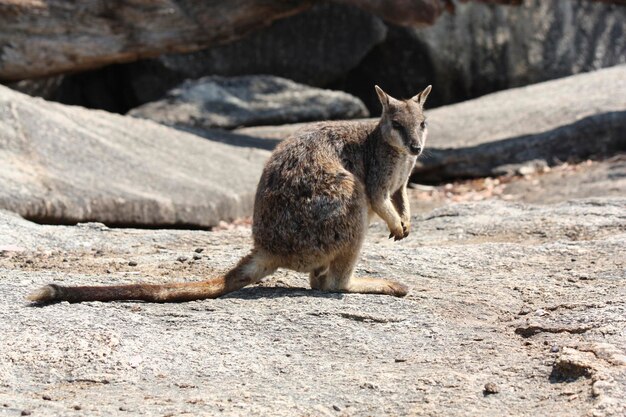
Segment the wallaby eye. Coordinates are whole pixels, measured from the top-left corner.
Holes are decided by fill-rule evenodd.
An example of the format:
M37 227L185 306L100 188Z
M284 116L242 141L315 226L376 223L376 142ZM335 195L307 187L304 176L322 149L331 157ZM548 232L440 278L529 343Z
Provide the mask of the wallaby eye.
M425 129L426 128L428 124L426 120L425 120L421 122L420 125L421 129Z
M393 128L398 130L402 129L402 125L398 122L396 121L392 121L392 126Z

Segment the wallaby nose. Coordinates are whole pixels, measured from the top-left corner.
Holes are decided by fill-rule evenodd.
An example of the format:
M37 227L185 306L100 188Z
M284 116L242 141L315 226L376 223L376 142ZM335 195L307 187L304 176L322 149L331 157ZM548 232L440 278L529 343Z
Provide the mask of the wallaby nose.
M420 145L416 144L411 144L410 147L411 154L418 155L421 153L422 149L422 148Z

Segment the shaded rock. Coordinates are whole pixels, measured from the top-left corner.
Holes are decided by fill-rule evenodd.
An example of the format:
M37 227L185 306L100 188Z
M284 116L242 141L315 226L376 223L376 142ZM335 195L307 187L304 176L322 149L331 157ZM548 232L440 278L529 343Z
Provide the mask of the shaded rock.
M178 304L108 303L58 304L41 308L29 307L22 299L32 289L52 281L65 285L126 283L144 280L155 283L176 279L200 280L223 272L247 252L251 242L250 229L225 231L141 230L67 226L40 226L0 211L0 245L14 244L28 251L0 261L0 372L5 389L0 391L0 402L47 417L80 404L85 414L97 416L120 416L137 409L148 414L181 413L193 408L195 414L237 414L290 416L294 414L316 415L333 404L353 416L384 415L481 415L622 416L626 404L623 393L626 388L624 262L626 199L616 198L566 202L555 206L522 205L496 201L451 206L412 218L415 232L398 244L388 241L384 224L372 224L356 274L397 278L410 286L411 292L403 299L371 295L323 293L309 290L306 274L278 271L266 283L214 300ZM524 339L515 333L516 313L526 305L533 311L543 310L552 320L593 321L595 327L584 333L540 333ZM590 376L563 383L550 378L557 362L561 368L586 369ZM171 260L188 255L200 246L210 261L178 263ZM477 400L488 381L497 383L501 393ZM578 273L592 274L595 280L570 284L565 278ZM568 237L567 228L584 227L589 238ZM132 256L139 264L134 268L121 261ZM558 354L550 353L550 345L564 346ZM580 259L572 267L570 257L574 254ZM54 399L54 403L42 399L42 392Z
M256 184L268 152L231 146L206 140L144 120L47 102L27 96L0 86L0 207L14 211L27 218L42 222L71 224L76 222L97 221L112 225L122 225L210 227L221 221L251 214Z
M278 1L251 0L234 2L191 2L168 0L156 3L149 2L123 3L92 1L78 3L66 0L56 1L43 0L39 2L12 0L0 3L0 80L19 80L99 67L107 64L134 61L141 58L156 56L166 52L186 52L238 38L255 29L269 25L272 21L306 9L311 6L307 0Z
M361 101L345 93L309 87L286 79L272 76L255 76L227 77L212 76L186 82L168 93L165 98L159 101L148 103L129 112L131 116L149 119L170 126L206 129L217 128L231 129L242 126L280 124L307 121L360 118L368 115L367 110Z
M346 91L362 99L374 115L379 111L379 104L371 85L377 84L394 97L410 97L426 85L431 84L435 87L429 98L430 106L437 106L462 101L496 91L535 83L620 64L626 63L626 7L606 3L583 0L557 0L553 1L529 0L516 7L476 3L458 4L454 13L446 13L432 26L425 28L404 27L389 25L387 39L374 48L355 69L347 74L343 80L333 83L331 87Z
M626 101L614 92L626 90L626 65L614 67L492 94L477 99L426 111L429 122L429 139L425 155L419 159L414 172L414 180L418 182L438 182L458 178L482 177L502 174L513 164L523 164L541 159L551 166L571 159L586 158L593 155L610 155L626 149ZM283 139L304 126L304 123L291 126L266 127L237 129L236 133L268 139ZM377 119L370 119L373 126Z
M309 85L322 86L339 77L356 66L373 47L384 40L387 28L380 19L353 7L329 3L322 3L303 13L277 22L270 26L240 40L189 54L169 54L127 65L126 74L119 74L128 91L133 91L139 104L159 99L170 89L187 79L195 79L209 75L235 76L240 75L270 74L286 78Z

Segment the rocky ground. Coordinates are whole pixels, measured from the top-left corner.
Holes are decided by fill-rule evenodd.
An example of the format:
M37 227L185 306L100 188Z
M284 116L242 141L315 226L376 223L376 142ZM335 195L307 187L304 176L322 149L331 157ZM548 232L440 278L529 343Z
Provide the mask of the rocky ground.
M48 281L66 284L98 284L179 279L198 280L224 271L248 250L251 230L246 226L214 231L111 229L96 223L73 226L40 226L4 211L0 216L0 379L0 415L78 416L83 415L311 415L363 416L372 415L548 415L553 416L624 415L626 382L626 206L622 158L513 178L490 197L477 186L474 195L485 194L482 202L444 203L434 211L416 210L413 233L404 241L392 243L380 222L372 225L357 273L399 279L411 287L410 295L402 299L371 295L329 294L309 290L304 275L281 271L262 284L216 300L164 305L134 302L66 304L35 307L24 302L25 294ZM574 187L547 205L528 205L510 200L516 191L532 184L552 197L549 184L559 177L574 185L595 176L588 188L605 197L568 200L583 187ZM465 183L429 190L413 189L414 198L441 193L450 200ZM611 173L612 182L603 182L603 173Z

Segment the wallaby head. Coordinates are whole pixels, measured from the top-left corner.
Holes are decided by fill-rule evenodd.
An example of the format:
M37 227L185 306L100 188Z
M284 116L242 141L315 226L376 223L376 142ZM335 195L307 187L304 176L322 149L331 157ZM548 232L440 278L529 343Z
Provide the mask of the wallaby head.
M425 145L427 134L427 123L423 111L423 106L432 88L429 84L424 90L408 100L398 100L385 93L380 87L374 86L383 108L380 122L380 126L382 137L390 146L403 153L416 156L420 155Z

